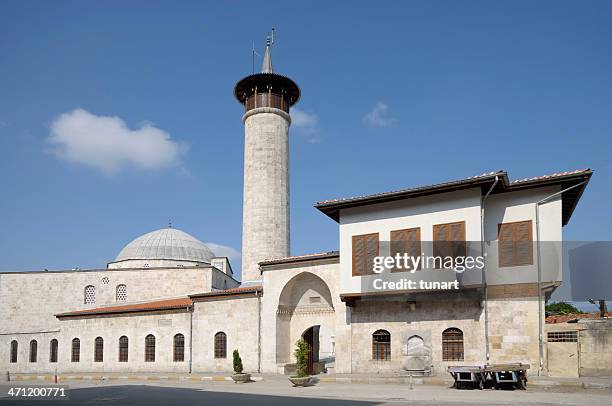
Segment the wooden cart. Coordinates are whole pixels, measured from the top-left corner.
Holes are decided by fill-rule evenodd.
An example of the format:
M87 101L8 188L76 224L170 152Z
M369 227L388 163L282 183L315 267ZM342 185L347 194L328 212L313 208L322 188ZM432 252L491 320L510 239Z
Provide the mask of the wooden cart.
M458 389L463 388L482 389L486 388L503 389L518 389L525 390L527 383L527 371L530 367L530 364L514 363L508 364L497 364L478 366L449 366L448 371L454 379L454 387Z

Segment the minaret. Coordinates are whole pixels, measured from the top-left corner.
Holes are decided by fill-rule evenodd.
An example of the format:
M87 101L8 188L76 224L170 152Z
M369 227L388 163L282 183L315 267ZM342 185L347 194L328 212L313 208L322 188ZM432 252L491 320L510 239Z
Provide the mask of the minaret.
M261 73L255 73L240 80L235 87L234 95L245 108L243 118L245 128L243 215L242 256L242 282L255 282L261 279L258 264L261 260L288 256L290 252L289 149L290 106L297 102L300 96L300 90L293 80L273 72L270 48L272 44L268 35Z

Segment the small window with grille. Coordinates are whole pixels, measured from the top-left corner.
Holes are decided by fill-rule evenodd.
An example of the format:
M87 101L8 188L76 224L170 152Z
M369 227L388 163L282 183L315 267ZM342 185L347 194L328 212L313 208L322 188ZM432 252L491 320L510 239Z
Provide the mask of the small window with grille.
M103 338L98 336L95 340L94 347L94 362L103 362L103 351L104 345Z
M578 342L578 331L559 331L557 332L548 332L548 342Z
M174 336L173 359L174 362L183 362L184 360L185 346L185 342L184 335L179 333Z
M128 357L129 341L127 336L121 336L119 339L119 362L128 362Z
M385 330L376 330L372 335L372 359L385 361L391 359L390 353L391 347L391 336L389 332Z
M146 336L145 341L145 362L155 362L155 336L150 334Z
M32 363L36 363L37 361L37 341L35 340L31 340L30 345L30 357L29 361Z
M89 285L85 287L84 292L84 303L87 304L91 304L95 303L95 288L93 285Z
M71 362L79 362L80 360L80 341L77 337L72 340L71 351Z
M214 343L214 358L227 358L227 338L225 332L219 332L215 334Z
M10 346L10 363L17 363L18 359L18 343L16 340L12 340Z
M442 351L443 361L464 361L464 348L463 333L460 329L456 328L450 328L445 330L442 334Z
M56 363L58 360L58 340L53 338L50 342L50 351L49 362L52 363Z
M122 302L127 301L127 287L125 284L121 284L116 286L116 301L118 302Z

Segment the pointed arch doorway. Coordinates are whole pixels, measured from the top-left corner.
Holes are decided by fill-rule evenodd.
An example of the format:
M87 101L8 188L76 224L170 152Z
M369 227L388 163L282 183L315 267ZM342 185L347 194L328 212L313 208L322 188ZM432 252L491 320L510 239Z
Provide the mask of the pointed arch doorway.
M307 343L309 348L308 357L308 373L312 375L315 371L314 365L319 362L319 335L320 325L316 325L311 327L304 331L302 335L302 339Z

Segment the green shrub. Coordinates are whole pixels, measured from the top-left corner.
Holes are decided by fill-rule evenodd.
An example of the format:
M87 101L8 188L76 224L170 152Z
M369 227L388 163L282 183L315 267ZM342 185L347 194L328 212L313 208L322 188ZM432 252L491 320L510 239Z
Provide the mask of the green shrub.
M303 340L301 339L296 342L296 348L294 353L296 360L296 373L298 377L304 377L309 376L308 369L308 363L309 345Z
M233 352L233 367L234 373L239 374L243 373L243 366L241 358L237 349L236 348Z

